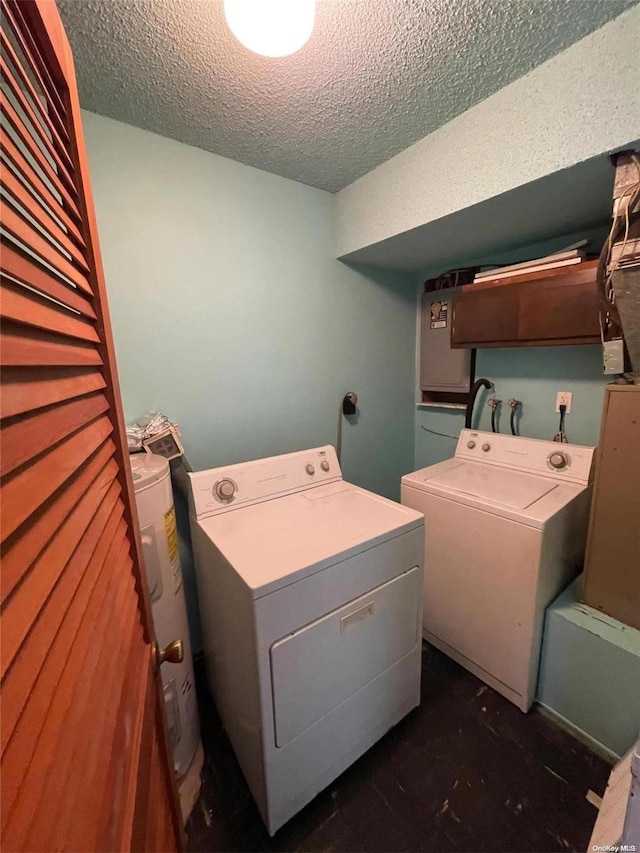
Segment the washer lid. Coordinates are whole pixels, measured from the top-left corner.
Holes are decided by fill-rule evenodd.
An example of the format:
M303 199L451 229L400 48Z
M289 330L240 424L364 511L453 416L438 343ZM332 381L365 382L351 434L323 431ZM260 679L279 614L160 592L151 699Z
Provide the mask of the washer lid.
M420 513L342 481L338 481L198 520L199 525L250 589L254 598L260 597L374 546L392 537L423 525L423 517ZM197 571L207 571L206 565L201 564Z
M426 483L444 490L449 490L485 500L498 505L515 509L523 509L527 508L555 489L558 484L551 480L533 475L482 464L464 463L426 479Z
M134 484L134 489L136 494L155 482L164 478L169 473L169 463L167 459L159 455L145 452L139 452L129 456Z

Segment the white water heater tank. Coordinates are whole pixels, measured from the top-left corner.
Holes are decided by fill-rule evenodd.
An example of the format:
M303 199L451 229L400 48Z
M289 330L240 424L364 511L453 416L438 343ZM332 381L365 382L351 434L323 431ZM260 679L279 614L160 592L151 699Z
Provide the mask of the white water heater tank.
M147 453L137 453L130 456L143 551L143 556L148 580L156 638L161 649L177 639L183 639L184 657L180 664L165 662L161 667L166 715L183 817L186 821L199 795L203 760L188 622L178 546L178 541L169 463L163 456Z

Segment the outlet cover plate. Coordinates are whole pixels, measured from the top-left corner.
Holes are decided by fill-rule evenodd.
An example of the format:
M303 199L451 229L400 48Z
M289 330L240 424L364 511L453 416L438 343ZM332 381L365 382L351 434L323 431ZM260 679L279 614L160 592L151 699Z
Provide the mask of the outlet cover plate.
M565 414L569 414L571 412L572 400L572 392L562 391L557 393L556 403L556 407L555 409L556 413L560 413L560 405L566 405L566 410Z
M624 371L624 344L622 339L617 339L608 341L603 344L603 362L605 375L616 374L622 374Z

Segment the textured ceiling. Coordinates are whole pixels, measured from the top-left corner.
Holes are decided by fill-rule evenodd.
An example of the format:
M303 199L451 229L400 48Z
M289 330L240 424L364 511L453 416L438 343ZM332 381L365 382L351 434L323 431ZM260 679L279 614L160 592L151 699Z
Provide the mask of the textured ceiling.
M332 191L341 188L632 6L637 0L318 0L315 30L309 42L298 54L281 59L264 59L248 52L234 40L225 25L221 0L57 0L75 57L82 106L89 110L289 178Z

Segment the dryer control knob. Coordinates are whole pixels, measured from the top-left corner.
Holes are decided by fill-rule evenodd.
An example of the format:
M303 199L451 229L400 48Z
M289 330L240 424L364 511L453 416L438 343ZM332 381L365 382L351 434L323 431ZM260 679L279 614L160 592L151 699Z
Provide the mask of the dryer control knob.
M230 500L235 495L236 489L236 485L229 479L222 479L215 485L215 493L218 498L225 501Z
M484 452L488 452L490 450L491 446L489 443L486 442L482 444L482 448L481 448Z
M309 475L314 475L315 473L315 468L313 464L309 463L305 466L306 473Z
M470 449L471 449L475 448L476 444L477 443L473 440L469 440L467 443L467 447Z
M324 459L321 463L321 466L320 466L323 471L327 472L330 470L330 466L328 461Z
M548 458L549 463L554 469L559 470L567 467L569 460L567 454L560 452L552 452Z

